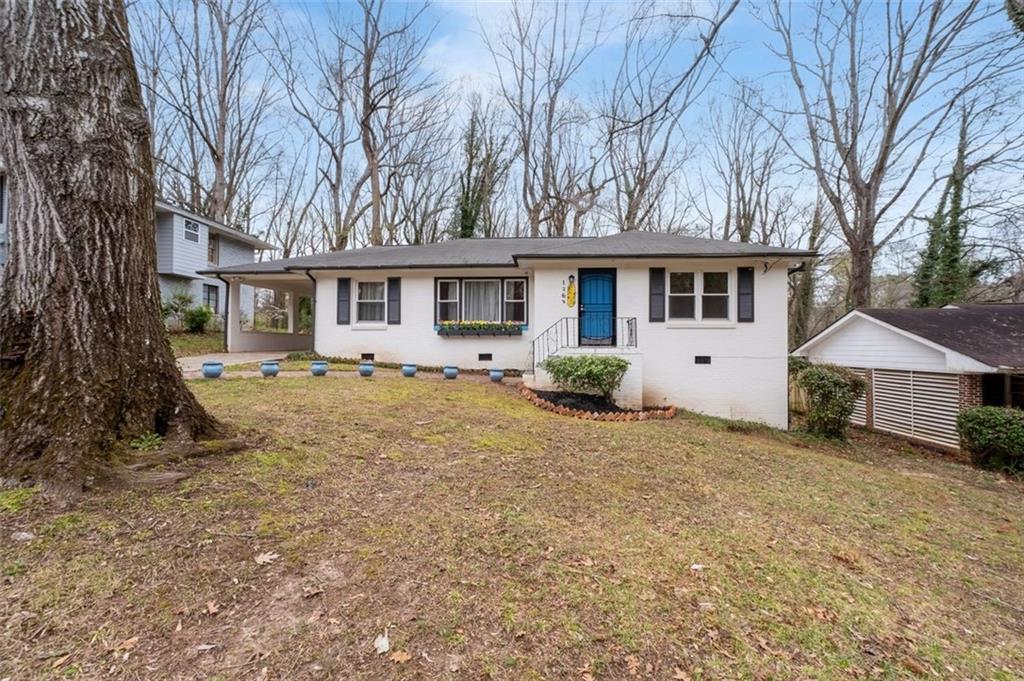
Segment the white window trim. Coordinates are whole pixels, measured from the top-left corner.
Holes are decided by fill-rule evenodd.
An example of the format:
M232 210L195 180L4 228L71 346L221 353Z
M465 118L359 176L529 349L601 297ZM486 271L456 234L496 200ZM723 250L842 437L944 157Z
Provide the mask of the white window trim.
M190 243L201 244L201 230L200 223L189 219L183 219L183 240ZM195 234L195 240L189 238L189 234L194 233L190 231L190 225L195 227L194 235Z
M459 278L445 278L437 280L435 292L435 309L434 316L438 323L442 323L440 311L440 305L443 303L455 303L457 308L456 319L451 321L460 321L462 318L462 293L461 288L462 284ZM440 299L441 286L444 282L454 284L454 289L457 296L453 299Z
M386 280L365 280L352 282L355 284L355 291L354 302L355 306L354 315L354 328L359 327L365 329L387 328L387 284ZM359 320L359 303L383 303L384 309L383 320ZM382 284L383 298L381 299L364 300L360 298L360 294L361 284Z
M699 269L698 268L669 270L666 276L666 328L735 328L737 324L735 307L736 301L736 284L735 269L708 267ZM673 318L669 316L670 279L672 273L692 273L694 277L694 318ZM722 295L728 297L727 311L729 317L703 319L704 273L725 273L727 277L727 294L707 294L711 295Z
M502 293L501 316L503 322L509 321L524 324L528 323L526 319L520 320L512 320L506 319L506 311L508 303L522 303L525 317L529 316L527 300L528 298L528 280L524 277L515 277L511 278L506 278L502 280ZM507 298L509 284L516 282L523 282L523 298Z

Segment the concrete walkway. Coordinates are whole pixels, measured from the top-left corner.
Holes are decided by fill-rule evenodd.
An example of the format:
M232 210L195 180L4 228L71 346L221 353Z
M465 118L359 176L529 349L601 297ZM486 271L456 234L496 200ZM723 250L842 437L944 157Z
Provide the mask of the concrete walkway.
M204 362L213 361L222 362L225 366L258 362L266 360L281 360L289 353L284 351L279 352L269 351L263 352L255 351L253 352L217 353L179 358L177 362L182 373L186 374L200 371Z

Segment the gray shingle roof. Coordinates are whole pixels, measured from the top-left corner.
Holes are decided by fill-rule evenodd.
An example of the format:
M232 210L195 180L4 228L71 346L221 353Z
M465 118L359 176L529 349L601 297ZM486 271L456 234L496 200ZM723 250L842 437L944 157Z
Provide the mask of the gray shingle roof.
M986 304L982 305L963 305L938 309L859 309L861 313L994 367L1024 368L1024 304Z
M522 253L520 257L552 259L567 258L594 258L635 257L643 258L666 257L741 257L782 256L804 257L813 256L814 252L758 244L737 242L645 231L630 231L599 238L580 240L573 240L528 256Z
M310 269L379 269L477 267L514 267L519 259L636 258L663 257L787 257L809 257L815 253L800 250L647 232L628 232L605 237L461 239L417 246L380 246L214 269L208 273L231 274L258 274Z

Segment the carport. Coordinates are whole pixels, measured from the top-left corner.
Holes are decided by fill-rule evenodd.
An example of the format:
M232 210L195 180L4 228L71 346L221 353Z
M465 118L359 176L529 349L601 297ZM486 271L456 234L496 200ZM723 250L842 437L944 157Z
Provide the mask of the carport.
M226 348L228 352L266 352L312 351L314 335L313 301L315 294L314 282L302 272L270 272L270 263L255 263L212 270L202 273L218 278L227 285L227 303L224 323ZM301 313L303 309L308 311L304 320ZM308 306L302 303L303 299L309 301Z

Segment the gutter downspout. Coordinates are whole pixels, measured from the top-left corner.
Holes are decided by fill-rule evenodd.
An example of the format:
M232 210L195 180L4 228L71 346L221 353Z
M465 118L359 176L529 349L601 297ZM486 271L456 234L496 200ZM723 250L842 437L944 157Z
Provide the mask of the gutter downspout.
M312 352L316 354L316 324L317 280L310 274L310 270L306 269L304 272L307 278L309 278L312 283L311 310L311 325L312 347Z
M214 276L225 284L225 307L223 327L224 343L224 351L229 352L228 346L229 312L230 308L231 286L230 282L222 277L219 273Z

